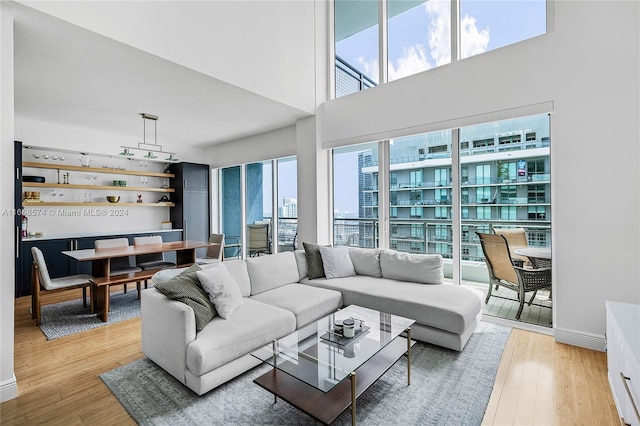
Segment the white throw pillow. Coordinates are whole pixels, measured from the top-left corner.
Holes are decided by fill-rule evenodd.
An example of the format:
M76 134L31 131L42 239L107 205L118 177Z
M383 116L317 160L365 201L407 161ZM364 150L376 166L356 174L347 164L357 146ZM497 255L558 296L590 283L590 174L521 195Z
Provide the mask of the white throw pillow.
M381 251L380 258L380 262L382 277L386 278L410 282L415 282L427 284L444 284L443 265L443 260L441 255L437 254L414 254L385 249Z
M328 247L320 246L319 248L322 259L325 276L328 279L352 276L356 275L354 267L347 247Z
M195 272L203 288L207 293L218 314L221 318L228 319L236 308L243 304L243 301L240 289L238 285L222 262L220 262L207 269Z

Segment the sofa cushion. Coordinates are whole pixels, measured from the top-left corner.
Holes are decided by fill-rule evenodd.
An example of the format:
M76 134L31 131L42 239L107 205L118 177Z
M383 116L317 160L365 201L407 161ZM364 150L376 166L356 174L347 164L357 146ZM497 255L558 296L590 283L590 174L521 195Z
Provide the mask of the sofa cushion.
M235 309L243 303L242 295L239 287L227 269L223 262L219 262L210 267L205 270L197 271L196 274L203 288L207 293L217 312L220 317L227 319L231 316Z
M382 274L380 266L380 249L374 249L354 247L349 247L349 252L355 271L359 275L363 275L381 278Z
M253 351L265 345L270 344L273 340L291 333L295 330L296 319L291 312L246 297L243 303L229 319L225 320L219 317L214 318L197 336L187 347L186 351L187 361L187 368L195 375L199 376Z
M285 309L293 313L296 318L296 330L304 326L316 319L329 314L335 311L342 306L342 294L337 291L310 286L302 284L290 284L252 296L252 299Z
M311 243L303 242L303 244L307 262L307 274L310 279L314 279L324 277L325 275L324 269L321 256L319 249L319 245Z
M344 305L354 304L389 313L415 319L417 323L454 333L460 334L471 325L481 309L480 299L470 290L461 286L448 284L434 285L425 285L382 278L377 278L357 275L352 277L333 279L302 280L305 284L342 291Z
M296 250L295 249L294 254L298 268L299 276L299 280L301 280L306 277L307 277L308 273L307 265L306 254L304 250Z
M347 247L328 247L320 246L319 249L322 259L323 267L325 275L328 279L352 276L356 274Z
M169 298L184 303L192 308L195 314L196 330L201 331L216 315L216 311L207 294L201 286L198 280L197 272L202 270L196 263L178 273L166 280L157 282L154 278L155 289Z
M241 291L242 296L246 297L250 296L251 290L251 285L249 276L247 270L247 266L244 260L238 259L232 260L227 260L223 262L229 272L236 282Z
M299 281L299 276L298 269L294 254L291 252L284 252L271 255L261 256L248 259L246 261L247 268L251 284L251 296L268 290Z
M428 284L440 284L444 283L443 264L442 257L437 254L413 254L400 252L393 250L383 250L380 254L380 266L383 277L391 279Z

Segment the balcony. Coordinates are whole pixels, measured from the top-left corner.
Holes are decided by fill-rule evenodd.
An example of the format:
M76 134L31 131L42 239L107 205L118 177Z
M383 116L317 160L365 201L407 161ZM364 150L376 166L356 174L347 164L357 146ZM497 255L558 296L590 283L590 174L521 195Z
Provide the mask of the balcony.
M486 296L489 283L488 274L478 239L474 232L488 232L489 222L496 226L523 226L527 233L530 246L549 247L551 240L550 224L546 222L529 223L493 220L482 221L474 220L463 221L462 244L462 285L479 290ZM452 233L450 220L405 219L390 221L390 247L397 250L412 253L438 253L443 256L445 264L445 280L452 281ZM334 245L356 246L373 248L379 246L379 220L374 218L335 218L334 223ZM496 317L515 320L518 304L516 292L501 288L492 292L492 296L487 304L482 304L483 314ZM537 293L531 306L526 305L519 322L547 327L551 327L552 315L552 302L549 291L542 290Z

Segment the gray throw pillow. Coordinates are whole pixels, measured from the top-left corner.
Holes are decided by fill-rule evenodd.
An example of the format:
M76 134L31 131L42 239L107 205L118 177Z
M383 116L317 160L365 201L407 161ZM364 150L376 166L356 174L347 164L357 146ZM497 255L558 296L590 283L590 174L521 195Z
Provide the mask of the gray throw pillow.
M325 276L329 279L352 276L356 275L355 269L349 254L348 248L344 246L338 247L328 247L320 246L319 250L321 254Z
M303 242L304 249L307 262L307 275L310 280L321 278L325 277L325 275L323 263L319 248L319 245L311 243Z
M189 306L193 309L195 316L196 328L199 333L217 314L213 305L210 301L207 293L204 291L199 282L196 273L202 269L196 263L176 276L165 281L155 284L154 288L167 297L173 300L179 301Z

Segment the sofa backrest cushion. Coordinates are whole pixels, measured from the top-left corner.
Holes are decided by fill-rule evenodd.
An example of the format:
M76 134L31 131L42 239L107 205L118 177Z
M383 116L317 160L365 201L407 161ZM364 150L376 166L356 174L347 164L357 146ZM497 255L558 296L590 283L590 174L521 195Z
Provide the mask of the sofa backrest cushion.
M257 294L288 284L299 282L299 275L295 255L291 252L282 252L277 254L254 257L246 260L247 269L251 285L251 295Z
M251 284L247 269L247 266L244 260L235 259L233 260L224 261L224 264L230 274L236 282L241 291L242 297L249 297L251 293ZM204 266L203 269L207 269Z
M444 284L443 264L442 257L437 254L413 254L390 250L381 250L380 257L380 264L383 277L403 281L409 281L427 284Z
M319 249L321 254L325 275L327 279L347 277L356 275L354 267L349 254L348 248L343 246L339 247L330 247L320 246Z
M349 247L349 254L356 272L359 275L364 275L378 278L382 277L382 274L380 264L380 249L374 249L354 247Z
M295 250L294 255L296 259L297 267L298 265L299 280L301 280L308 276L308 271L307 267L306 254L304 250Z

